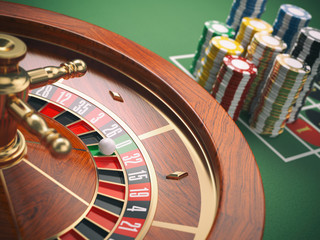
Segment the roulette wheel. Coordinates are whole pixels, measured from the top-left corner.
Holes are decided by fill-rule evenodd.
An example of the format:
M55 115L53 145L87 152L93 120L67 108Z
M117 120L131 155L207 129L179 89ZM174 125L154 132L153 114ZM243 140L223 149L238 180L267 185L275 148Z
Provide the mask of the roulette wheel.
M264 226L265 207L263 187L258 167L248 144L233 121L216 101L194 81L170 63L148 50L131 41L100 27L56 13L22 5L0 2L0 32L20 37L25 43L28 50L25 57L19 64L34 79L37 71L55 69L44 67L75 59L81 59L87 64L87 73L80 78L59 81L51 85L40 84L29 89L28 104L36 109L50 128L54 128L70 141L72 146L69 154L63 157L54 155L25 127L22 119L16 127L24 137L27 149L23 158L11 165L1 167L1 225L0 238L7 239L158 239L225 239L238 238L249 239L262 237ZM100 140L111 137L115 144L115 152L109 155L102 154L99 149ZM8 136L1 132L1 139L10 140Z

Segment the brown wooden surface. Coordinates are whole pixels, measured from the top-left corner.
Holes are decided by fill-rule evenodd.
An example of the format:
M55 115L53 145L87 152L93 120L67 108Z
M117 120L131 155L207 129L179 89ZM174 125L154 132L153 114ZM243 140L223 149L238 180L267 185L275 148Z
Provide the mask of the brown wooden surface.
M78 138L69 130L64 127L64 126L41 114L41 116L45 119L49 126L56 129L61 134L67 138L72 143L72 149L69 155L61 159L53 157L45 146L41 145L36 137L28 133L26 129L22 127L19 127L20 131L24 134L28 145L34 145L29 147L28 148L26 159L47 174L52 177L62 185L70 190L85 201L89 203L92 201L97 185L97 174L96 174L94 161L89 151L82 141Z
M203 145L207 154L210 158L215 175L218 189L218 211L208 239L257 239L262 238L265 212L263 187L259 171L252 153L240 131L224 111L211 96L187 76L171 64L148 50L120 36L99 27L55 13L19 5L0 2L0 31L16 34L42 40L66 47L96 59L130 76L156 93L184 119ZM150 232L157 233L153 226Z
M5 197L10 199L14 213L4 213L0 215L1 222L7 223L3 220L12 217L20 230L15 233L10 233L10 236L17 234L23 239L45 239L54 236L58 233L75 224L89 208L89 204L93 201L96 192L97 182L97 178L94 161L85 145L70 131L48 117L43 116L50 127L56 128L61 134L69 139L72 144L73 148L68 156L63 159L53 158L46 147L40 144L38 139L26 131L23 127L18 127L24 135L27 142L27 154L24 160L18 164L10 168L2 170L3 178L5 182L8 193ZM10 232L5 224L0 226L0 239L11 239L6 234Z
M131 79L116 71L104 65L64 49L41 42L24 39L29 49L28 53L25 59L21 62L21 66L26 69L30 69L43 65L57 65L61 62L68 60L65 58L77 58L81 57L88 65L88 70L85 76L75 79L71 79L62 83L75 89L101 103L115 114L138 135L158 130L159 128L171 126L170 122L177 122L169 111L164 108L161 102L148 94L144 89L133 83ZM200 185L196 168L185 144L177 133L173 126L170 130L142 140L143 145L152 160L152 164L155 170L157 178L157 186L158 192L156 213L153 220L167 223L196 228L198 228L201 211L201 196ZM166 175L178 170L183 170L188 172L188 177L178 181L171 181L166 179ZM196 234L192 233L187 234L180 231L174 230L170 230L170 238L184 239L188 236L194 238ZM115 91L121 94L124 102L114 101L108 91L109 90ZM152 226L144 239L154 239L151 229L157 229L157 227ZM159 109L161 109L162 114L154 108L154 104ZM164 227L155 232L167 231ZM164 239L160 234L158 239ZM167 119L162 116L166 115Z
M1 215L0 222L2 231L1 238L6 239L19 239L20 235L19 234L18 228L16 224L12 209L10 205L10 200L8 199L8 195L6 190L7 188L3 178L3 174L1 171L0 192L0 217Z

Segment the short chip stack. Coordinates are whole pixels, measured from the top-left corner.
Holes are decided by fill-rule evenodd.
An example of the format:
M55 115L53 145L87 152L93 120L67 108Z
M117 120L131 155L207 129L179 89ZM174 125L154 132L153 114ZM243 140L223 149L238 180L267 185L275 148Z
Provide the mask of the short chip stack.
M251 61L257 66L258 70L257 77L253 81L250 87L243 106L243 110L253 112L254 107L258 100L270 71L273 65L274 60L277 55L284 52L287 46L281 39L266 32L260 32L255 34L250 44L247 49L247 53L246 58Z
M200 69L201 65L201 59L206 56L205 55L205 50L208 46L210 41L213 37L220 36L225 36L229 38L234 38L235 34L235 30L223 23L218 21L213 20L211 21L207 21L204 23L204 27L198 43L197 49L190 68L190 73L194 75L194 77L199 69Z
M294 5L288 4L281 5L276 19L273 25L273 34L281 38L286 42L287 46L287 52L290 52L292 47L296 40L301 29L307 25L311 19L310 13L303 9Z
M293 58L287 54L278 54L275 60L272 70L262 94L261 94L258 105L250 118L250 127L254 129L257 133L267 135L274 137L282 133L292 110L292 108L310 72L310 67L306 65L301 61Z
M288 121L289 123L296 121L298 117L298 115L302 108L305 104L307 97L311 91L314 83L320 74L320 30L314 28L308 27L304 27L301 31L297 41L291 53L291 55L302 60L311 67L311 72L293 108L292 113Z
M237 32L241 23L241 21L243 17L247 17L260 18L263 12L265 11L267 0L234 0L228 17L226 21L228 26L229 26L236 30L236 32Z
M240 28L235 40L241 44L244 48L244 55L246 51L246 50L254 35L255 34L259 32L263 32L272 33L273 29L271 25L268 23L260 19L256 18L243 17Z
M217 80L213 88L212 92L212 96L215 98L234 120L238 120L237 119L239 115L246 95L249 87L251 83L257 74L257 68L253 63L248 60L244 58L239 56L230 55L224 57L222 65L217 76Z
M196 81L202 86L209 92L211 91L214 83L216 79L216 76L219 70L222 63L223 59L226 55L238 55L238 56L242 54L244 49L239 43L234 40L223 36L215 37L210 40L209 45L206 49L205 53L207 53L205 57L201 59L201 66L197 73L195 77Z

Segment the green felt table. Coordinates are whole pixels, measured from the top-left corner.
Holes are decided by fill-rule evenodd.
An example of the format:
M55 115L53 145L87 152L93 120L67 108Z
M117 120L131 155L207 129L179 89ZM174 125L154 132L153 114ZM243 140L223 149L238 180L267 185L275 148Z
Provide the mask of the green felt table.
M195 51L205 21L210 20L225 21L229 13L233 0L220 1L216 0L200 0L196 1L186 0L164 0L160 1L148 0L122 0L60 1L15 0L11 1L54 11L86 21L110 30L138 43L156 53L186 71L192 60L192 55ZM266 212L264 239L320 239L320 233L320 151L320 147L305 141L287 128L284 133L275 138L262 137L254 133L248 126L248 120L246 115L242 114L237 124L251 147L261 172L265 192ZM281 4L288 3L302 7L311 13L312 19L309 26L320 28L319 0L300 1L296 0L268 0L266 12L261 17L272 25ZM300 113L300 119L309 122L314 128L314 133L320 132L320 114L310 117L309 110L320 113L320 101L314 96L307 101L307 107ZM312 96L320 95L320 88L318 84ZM309 138L316 137L316 133Z

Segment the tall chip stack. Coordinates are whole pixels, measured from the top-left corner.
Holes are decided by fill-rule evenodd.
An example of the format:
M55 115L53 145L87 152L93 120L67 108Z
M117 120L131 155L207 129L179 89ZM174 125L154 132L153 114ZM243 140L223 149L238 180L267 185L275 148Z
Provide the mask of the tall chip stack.
M232 39L233 38L235 37L235 33L234 29L228 26L224 23L214 20L210 20L212 21L206 21L204 24L203 30L199 40L195 55L193 59L192 63L190 67L190 73L194 76L196 76L197 71L200 69L201 65L201 59L205 57L205 50L208 46L210 41L213 37L222 36L224 36Z
M258 69L258 73L256 77L251 84L242 109L246 111L253 112L266 81L271 69L273 65L274 60L277 55L284 52L287 46L281 39L266 32L260 32L255 34L250 44L247 49L246 58L251 61L256 65Z
M260 18L263 12L265 11L266 7L267 0L234 0L228 17L226 21L227 25L231 27L237 31L235 32L237 32L240 26L243 17L245 17Z
M215 37L211 39L208 46L205 51L205 57L201 59L201 65L200 69L196 72L195 80L209 92L211 92L213 85L216 80L216 76L221 66L223 59L226 55L238 55L238 56L242 54L244 49L240 44L234 40L223 36Z
M263 20L256 18L244 17L241 22L240 28L235 40L241 44L244 48L244 55L246 52L246 50L252 39L255 33L262 32L272 33L273 29L271 25Z
M280 37L287 45L287 52L290 52L293 46L297 39L299 33L302 28L307 26L312 17L311 14L304 9L290 4L281 5L277 16L273 25L273 35Z
M307 63L311 68L311 72L293 108L292 113L288 121L290 123L296 121L299 113L304 105L305 105L306 99L313 87L314 83L320 74L320 30L314 28L308 27L304 27L301 31L297 41L291 53L292 57L298 58Z
M256 76L258 71L256 67L253 63L243 57L230 55L225 57L224 57L222 65L219 71L217 76L217 80L213 88L212 92L212 96L215 98L234 120L237 120L238 117L242 108L242 105L251 83Z
M250 127L258 133L263 135L267 135L273 137L277 136L283 132L287 121L290 116L292 109L307 78L310 73L310 67L303 62L294 58L287 54L278 54L275 60L273 67L269 76L265 87L259 99L258 105L255 109L249 121L250 123Z

